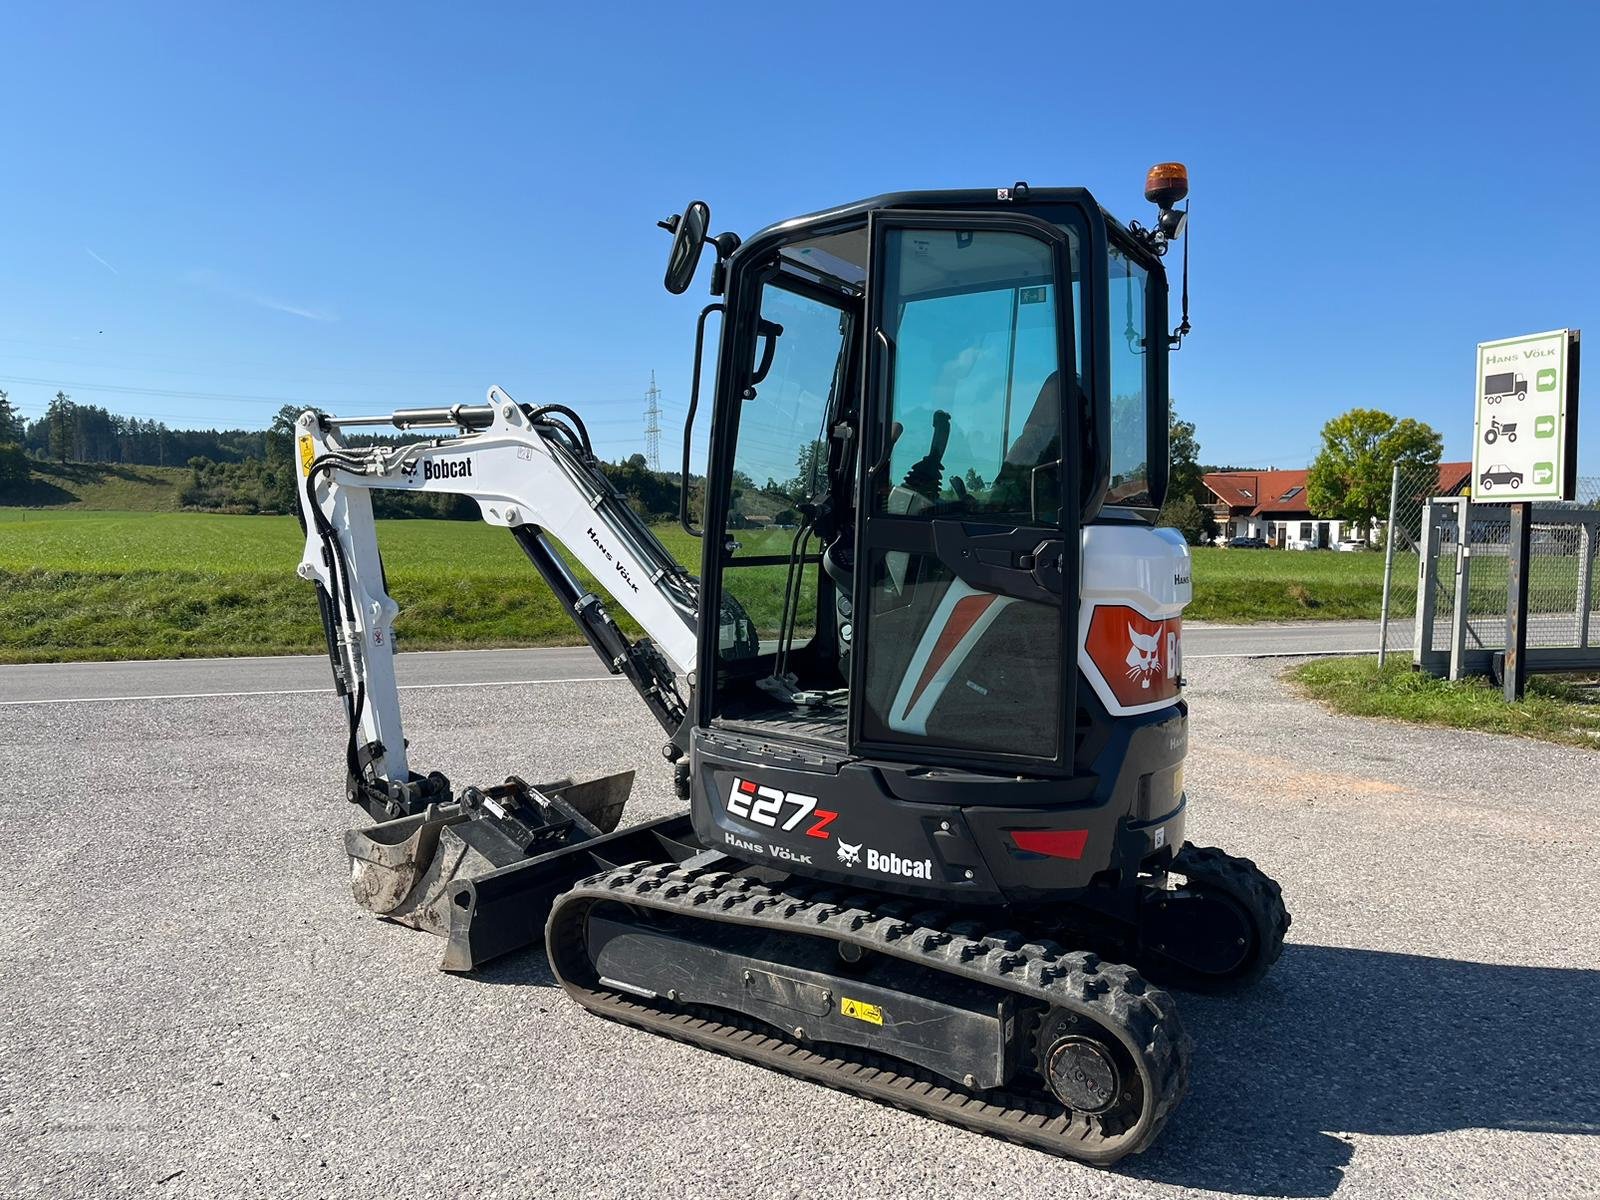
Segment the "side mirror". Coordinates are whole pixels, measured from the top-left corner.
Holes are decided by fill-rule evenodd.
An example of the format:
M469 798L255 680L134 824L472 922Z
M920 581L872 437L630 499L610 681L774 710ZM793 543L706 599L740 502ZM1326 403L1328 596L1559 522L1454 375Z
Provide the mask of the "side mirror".
M690 286L696 271L701 253L707 239L710 217L709 207L705 202L697 200L690 203L682 215L659 223L674 234L674 238L664 279L666 290L675 295L682 294Z

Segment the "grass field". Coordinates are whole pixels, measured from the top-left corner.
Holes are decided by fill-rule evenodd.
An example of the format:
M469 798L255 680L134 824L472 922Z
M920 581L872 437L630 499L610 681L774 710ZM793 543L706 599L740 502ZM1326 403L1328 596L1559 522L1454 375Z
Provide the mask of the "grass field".
M1582 685L1552 677L1532 677L1522 704L1506 704L1500 690L1480 679L1444 680L1413 670L1409 663L1394 662L1380 669L1373 658L1318 660L1298 667L1292 676L1308 694L1342 713L1532 737L1564 744L1600 749L1600 687Z
M1205 547L1192 549L1194 598L1184 615L1189 619L1238 622L1325 619L1378 619L1382 597L1383 555L1375 552L1232 550ZM1405 562L1396 561L1396 580L1414 582L1417 560L1412 556Z
M17 502L32 507L47 506L69 511L92 510L124 512L176 512L180 509L179 495L191 472L181 467L127 466L111 464L61 463L35 460L30 463L33 477Z
M295 576L302 538L294 518L181 513L0 508L0 661L43 661L316 652L322 647L313 589ZM379 526L390 589L403 610L396 633L407 648L567 644L580 639L506 531L475 522L389 521ZM1376 617L1381 596L1381 555L1287 552L1195 550L1192 618L1230 621ZM753 612L776 607L783 574L779 567L746 575L739 596ZM672 525L657 530L671 551L698 570L699 544ZM788 532L742 533L745 552L785 552Z

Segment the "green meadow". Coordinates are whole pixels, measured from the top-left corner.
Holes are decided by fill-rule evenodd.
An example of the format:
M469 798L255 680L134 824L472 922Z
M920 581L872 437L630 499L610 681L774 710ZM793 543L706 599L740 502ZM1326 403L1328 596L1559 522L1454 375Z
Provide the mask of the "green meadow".
M295 575L303 538L294 518L178 512L0 508L0 662L318 652L322 645L313 588ZM582 640L505 530L473 522L394 519L379 526L390 590L402 609L396 636L410 649L569 644ZM1376 617L1381 596L1382 555L1201 549L1194 552L1195 600L1187 612L1191 618L1224 621ZM784 569L767 567L745 576L739 595L750 611L777 610ZM672 553L698 571L700 544L673 525L656 529ZM745 552L786 553L790 533L772 530L742 534ZM1415 571L1413 560L1396 573L1403 580Z

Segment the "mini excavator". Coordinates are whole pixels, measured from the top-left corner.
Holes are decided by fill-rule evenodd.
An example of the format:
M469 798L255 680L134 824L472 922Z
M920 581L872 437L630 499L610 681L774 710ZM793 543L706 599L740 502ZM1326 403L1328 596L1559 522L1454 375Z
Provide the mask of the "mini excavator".
M1084 189L1028 187L892 193L780 222L747 238L712 231L703 201L660 223L673 237L664 286L682 295L711 249L710 301L699 315L682 462L680 522L701 548L698 575L684 567L605 476L580 414L560 404L525 405L493 386L485 403L343 418L308 410L297 425L305 545L300 574L315 584L336 686L348 719L346 796L375 822L346 834L355 898L372 912L445 938L444 969L462 972L542 939L558 982L576 1003L602 1016L999 1137L1103 1166L1150 1145L1185 1092L1192 1048L1167 987L1213 991L1248 987L1278 958L1289 921L1278 886L1250 861L1187 842L1181 612L1191 597L1190 558L1182 536L1154 524L1168 484L1168 355L1188 331L1186 255L1182 320L1170 331L1164 253L1185 233L1187 170L1165 162L1145 180L1154 223L1118 223ZM464 787L408 761L394 670L396 603L388 596L373 518L372 489L464 495L513 537L609 672L626 677L663 731L662 752L688 811L638 824L621 823L633 775ZM710 320L718 324L703 482L689 471ZM398 428L385 443L362 445L352 430ZM632 637L611 614L618 605L644 633Z

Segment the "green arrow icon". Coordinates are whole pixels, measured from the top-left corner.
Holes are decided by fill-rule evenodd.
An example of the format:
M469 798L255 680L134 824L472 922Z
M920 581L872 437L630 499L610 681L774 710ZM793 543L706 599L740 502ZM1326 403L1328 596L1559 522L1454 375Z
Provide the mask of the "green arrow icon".
M1554 391L1557 385L1557 371L1553 368L1544 368L1538 370L1536 377L1536 389L1541 392Z

